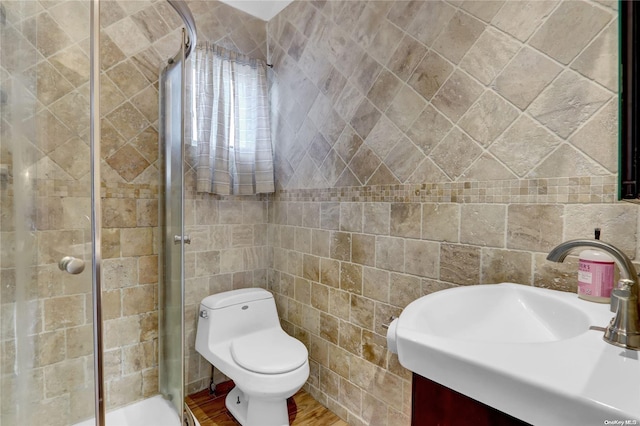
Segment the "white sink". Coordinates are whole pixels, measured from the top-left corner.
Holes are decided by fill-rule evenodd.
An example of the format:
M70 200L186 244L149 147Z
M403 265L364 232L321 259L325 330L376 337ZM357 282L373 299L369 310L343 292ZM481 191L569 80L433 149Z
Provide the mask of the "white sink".
M501 284L503 285L482 285L467 287L461 287L439 292L423 298L415 304L420 306L413 317L415 327L426 333L446 338L482 342L529 343L555 341L574 337L587 331L590 325L589 318L583 311L562 300L547 297L546 292L542 292L538 289L521 285Z
M635 420L640 424L640 352L615 347L602 340L603 331L591 330L590 326L605 327L613 316L608 305L588 302L577 298L575 294L509 283L460 287L437 292L414 301L405 309L393 327L400 363L407 369L534 425L564 425L568 424L601 425L610 420Z

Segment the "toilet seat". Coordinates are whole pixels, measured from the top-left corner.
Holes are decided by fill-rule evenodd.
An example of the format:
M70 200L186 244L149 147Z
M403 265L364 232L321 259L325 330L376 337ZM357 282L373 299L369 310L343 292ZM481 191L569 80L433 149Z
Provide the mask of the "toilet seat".
M235 362L242 367L253 372L265 374L280 374L292 371L302 366L307 360L308 352L305 346L299 341L286 334L281 330L275 329L271 331L264 331L235 339L231 342L231 354Z

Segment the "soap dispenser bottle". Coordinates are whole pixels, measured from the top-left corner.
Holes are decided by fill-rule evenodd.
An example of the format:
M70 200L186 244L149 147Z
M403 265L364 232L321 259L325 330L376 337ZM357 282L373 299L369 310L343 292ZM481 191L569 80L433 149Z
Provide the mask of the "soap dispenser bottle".
M609 303L614 283L614 260L607 254L601 251L595 250L583 250L579 255L578 288L578 296L583 299L600 303ZM595 238L597 241L600 237L600 228L595 228Z

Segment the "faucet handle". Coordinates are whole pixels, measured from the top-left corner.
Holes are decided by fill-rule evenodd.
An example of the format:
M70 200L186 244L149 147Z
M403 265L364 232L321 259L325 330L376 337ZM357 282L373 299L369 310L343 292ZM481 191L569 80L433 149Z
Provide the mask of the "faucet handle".
M619 304L621 301L621 299L627 300L631 294L631 289L636 283L632 280L628 279L620 279L617 284L617 288L613 289L610 300L610 311L614 313L618 311Z

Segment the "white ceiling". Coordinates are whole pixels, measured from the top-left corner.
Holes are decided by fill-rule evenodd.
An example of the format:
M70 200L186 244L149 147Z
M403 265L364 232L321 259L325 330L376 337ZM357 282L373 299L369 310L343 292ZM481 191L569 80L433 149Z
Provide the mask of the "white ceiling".
M276 15L294 0L219 0L224 3L254 16L265 21L268 21Z

